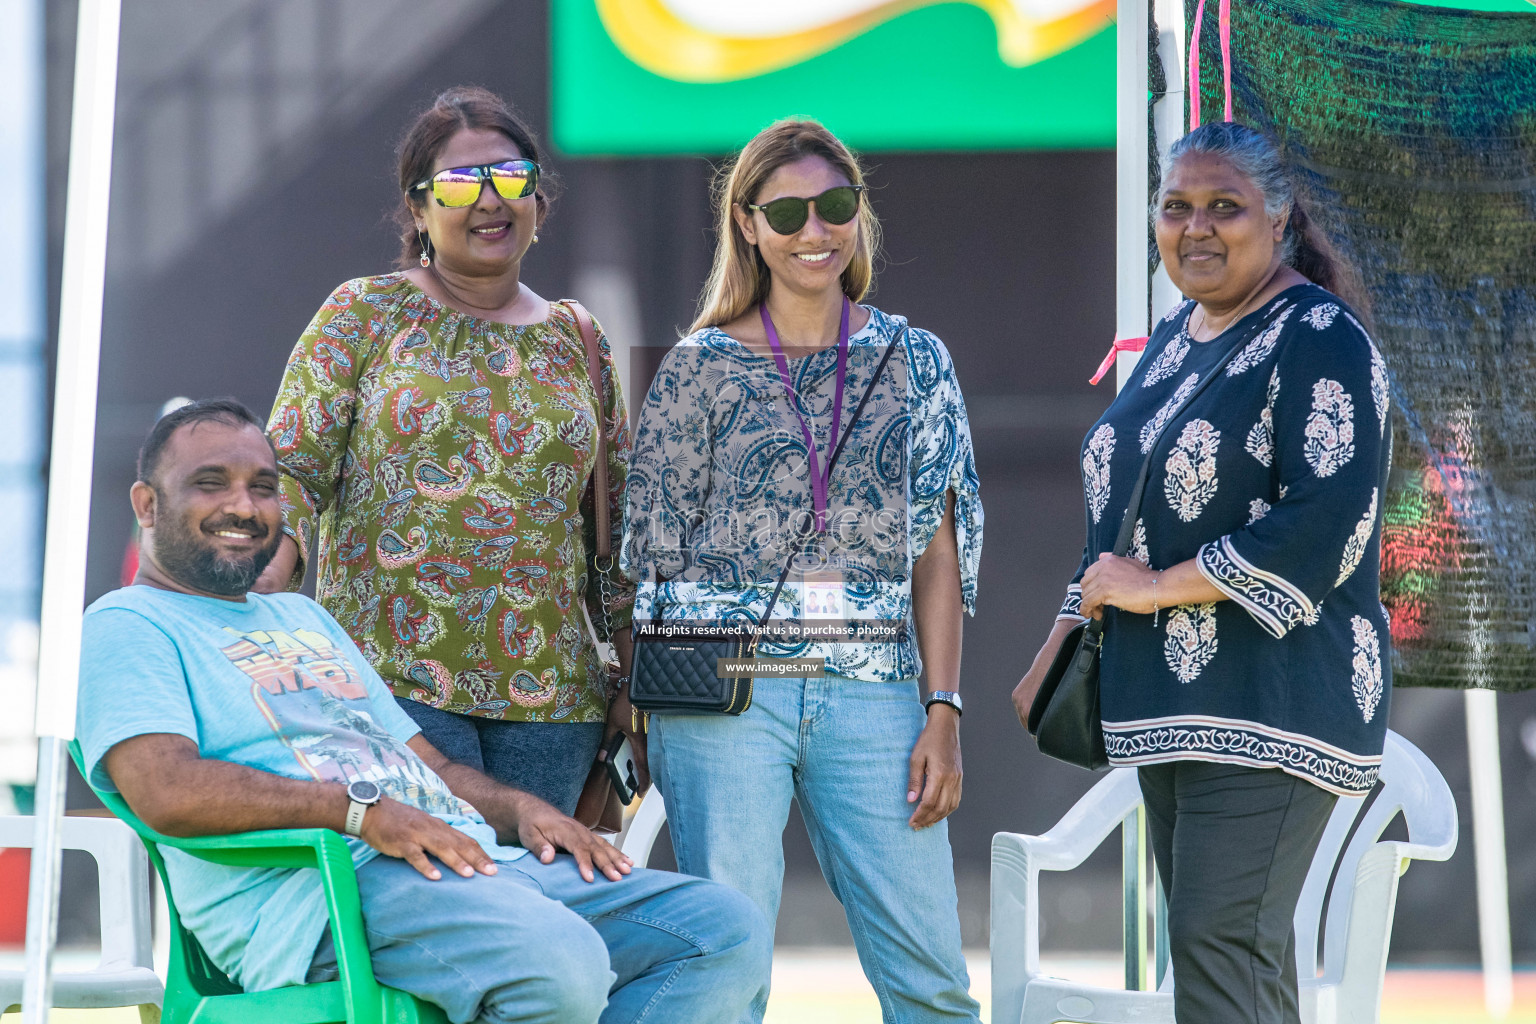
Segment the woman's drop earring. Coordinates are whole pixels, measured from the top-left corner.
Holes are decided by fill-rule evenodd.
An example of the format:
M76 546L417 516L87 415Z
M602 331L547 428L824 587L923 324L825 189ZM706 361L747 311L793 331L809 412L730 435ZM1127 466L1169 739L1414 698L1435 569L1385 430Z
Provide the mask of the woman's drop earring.
M537 244L539 240L539 237L536 231L532 237L532 244Z
M419 228L418 236L421 252L420 251L419 263L422 268L428 268L431 264L431 259L428 249L429 244L425 237L423 232Z

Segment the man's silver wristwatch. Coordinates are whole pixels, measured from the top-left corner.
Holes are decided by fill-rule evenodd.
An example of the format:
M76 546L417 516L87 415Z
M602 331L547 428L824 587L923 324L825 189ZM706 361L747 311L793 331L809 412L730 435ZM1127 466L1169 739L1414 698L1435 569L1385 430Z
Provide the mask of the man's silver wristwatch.
M924 701L925 712L933 703L946 704L954 708L957 714L963 714L961 695L957 692L951 691L932 691Z
M348 784L347 792L350 802L345 823L345 833L354 836L360 836L363 819L368 808L378 803L382 797L382 791L378 785L370 781L358 780Z

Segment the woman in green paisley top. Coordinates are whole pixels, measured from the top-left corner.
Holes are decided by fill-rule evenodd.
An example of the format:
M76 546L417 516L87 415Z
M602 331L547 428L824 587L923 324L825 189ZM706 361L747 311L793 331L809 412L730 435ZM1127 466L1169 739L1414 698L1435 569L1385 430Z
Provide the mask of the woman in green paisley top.
M614 639L624 673L628 673L631 588L617 572L605 587L592 564L595 547L593 464L597 428L607 435L609 517L617 550L629 438L622 396L601 331L602 383L591 382L579 330L569 305L542 299L520 280L522 263L549 208L548 180L541 187L536 142L523 120L500 99L482 89L460 88L443 93L408 131L399 152L401 271L345 282L327 299L292 351L268 426L283 471L286 540L261 584L266 590L299 585L307 560L317 563L317 599L342 623L434 747L571 813L605 732L630 731L628 696L607 693L607 675L584 622L583 607L604 639Z

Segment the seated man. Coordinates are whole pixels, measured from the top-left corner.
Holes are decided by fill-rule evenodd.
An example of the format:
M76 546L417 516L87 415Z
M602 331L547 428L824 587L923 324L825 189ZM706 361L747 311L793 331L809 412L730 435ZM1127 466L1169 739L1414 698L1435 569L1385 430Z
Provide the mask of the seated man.
M453 1022L724 1022L737 1020L767 982L772 933L747 898L702 879L632 867L627 857L551 806L446 759L424 739L338 623L307 597L249 593L281 540L278 470L260 421L232 399L186 405L159 421L143 447L131 500L142 534L139 570L132 585L96 600L85 616L78 729L92 783L118 792L149 826L171 836L194 836L280 828L331 828L349 834L375 973L380 982L441 1006ZM248 991L334 978L337 964L318 877L307 870L221 866L166 848L164 854L181 917L217 965Z

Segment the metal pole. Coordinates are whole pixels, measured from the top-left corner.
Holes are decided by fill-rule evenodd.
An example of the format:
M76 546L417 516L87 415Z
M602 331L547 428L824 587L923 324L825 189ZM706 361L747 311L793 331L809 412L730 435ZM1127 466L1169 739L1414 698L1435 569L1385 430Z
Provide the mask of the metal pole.
M68 183L42 600L36 731L39 741L36 829L30 876L23 1014L25 1024L46 1023L52 1000L52 964L58 912L60 851L59 824L64 808L66 742L74 736L82 607L84 595L110 190L120 14L120 0L81 0L79 8Z
M1122 821L1123 885L1123 928L1125 959L1125 986L1128 991L1146 990L1148 981L1147 912L1145 897L1147 886L1145 820L1145 809L1140 806Z
M1159 32L1157 50L1164 69L1167 93L1154 104L1154 122L1159 163L1166 171L1166 155L1170 146L1185 133L1186 63L1187 49L1183 0L1155 0L1155 12ZM1151 280L1151 309L1153 318L1160 316L1183 298L1168 276L1165 267L1159 265Z
M1159 165L1166 170L1166 155L1173 142L1183 135L1185 123L1185 21L1183 0L1154 0L1154 9L1158 30L1157 51L1164 69L1166 93L1154 103L1153 117ZM1154 900L1152 945L1155 961L1150 988L1160 989L1166 977L1169 963L1167 901L1154 863L1151 879ZM1160 265L1151 278L1151 317L1156 318L1182 300L1182 296L1167 275L1166 268Z
M1118 337L1136 337L1148 334L1149 303L1146 249L1147 213L1147 48L1148 0L1117 0L1117 151L1116 174L1117 204L1116 256L1117 277L1115 330ZM1142 990L1146 981L1146 854L1144 812L1139 807L1122 825L1125 978L1127 990ZM1124 384L1140 353L1121 353L1117 360L1117 386Z
M52 963L56 942L61 863L59 829L66 779L64 742L56 737L40 737L39 744L35 815L35 835L30 867L26 938L26 964L22 1000L24 1024L46 1024L52 1003L53 982Z
M1155 970L1152 988L1160 991L1167 976L1170 959L1167 900L1154 864L1152 879L1155 896L1154 927Z
M1117 203L1116 254L1116 310L1115 329L1118 336L1135 337L1147 335L1149 325L1149 300L1146 250L1148 197L1147 186L1147 103L1148 99L1147 56L1148 0L1117 0L1117 142L1116 179ZM1118 381L1124 383L1139 358L1139 352L1122 353L1116 363Z
M1470 775L1476 875L1476 892L1486 1009L1494 1019L1506 1019L1512 1007L1512 966L1507 865L1497 711L1497 695L1493 690L1477 689L1464 692Z

